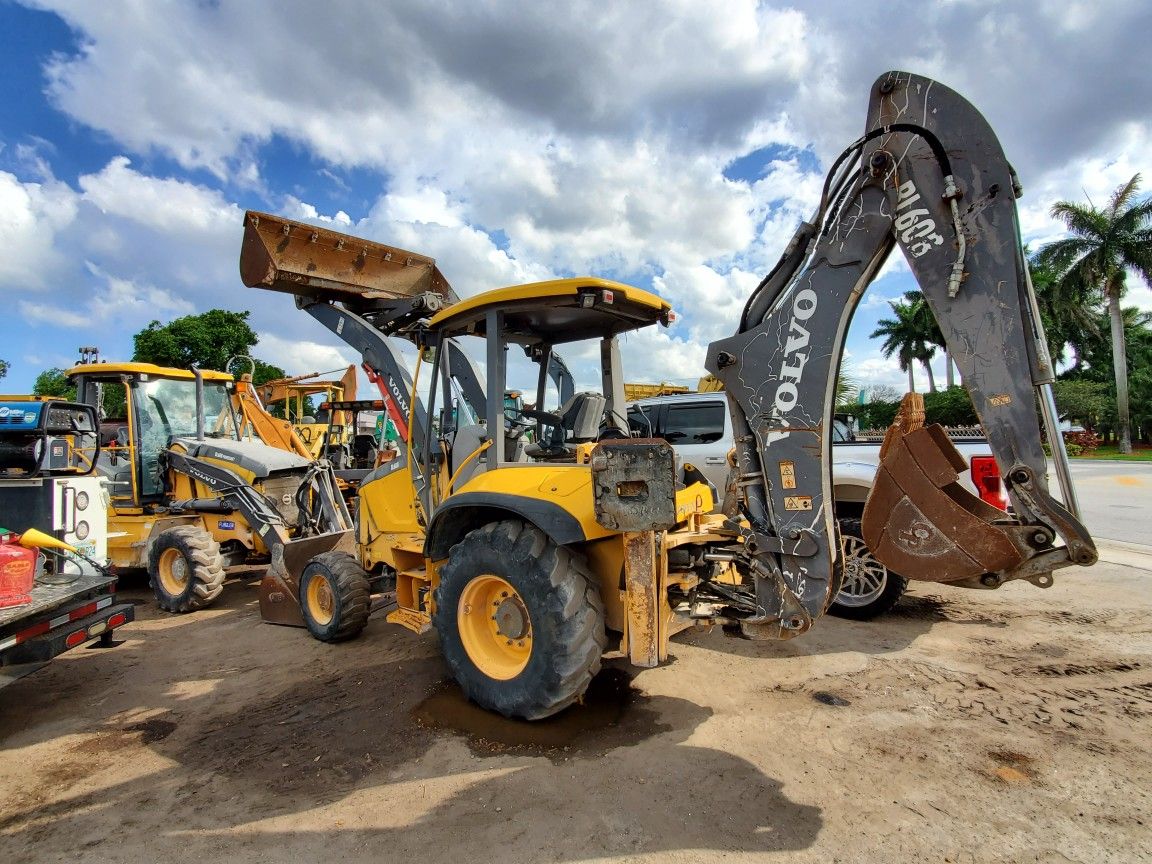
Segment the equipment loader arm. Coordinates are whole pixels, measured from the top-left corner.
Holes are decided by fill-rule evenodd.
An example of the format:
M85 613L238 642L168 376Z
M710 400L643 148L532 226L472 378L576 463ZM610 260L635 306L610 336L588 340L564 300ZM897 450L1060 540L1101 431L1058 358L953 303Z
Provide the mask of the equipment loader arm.
M724 384L734 424L740 501L748 526L738 566L755 579L757 614L741 623L747 636L786 639L806 631L837 594L839 543L833 509L830 439L836 376L850 320L861 296L897 244L901 248L937 321L982 423L1014 509L1012 516L974 506L949 485L947 447L929 429L906 437L886 458L870 503L876 556L900 562L898 570L908 577L986 587L1022 577L1046 588L1056 568L1096 561L1095 545L1078 519L1048 495L1036 399L1047 405L1052 372L1021 245L1015 201L1020 185L988 123L965 99L937 82L907 73L889 72L872 87L866 132L832 166L816 216L799 228L777 266L749 299L736 335L710 345L706 365Z

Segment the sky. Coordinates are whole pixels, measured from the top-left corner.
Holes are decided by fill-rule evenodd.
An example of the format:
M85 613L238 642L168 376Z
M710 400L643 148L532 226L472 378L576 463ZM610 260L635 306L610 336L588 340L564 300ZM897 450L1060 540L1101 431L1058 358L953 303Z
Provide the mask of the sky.
M1112 190L1152 164L1152 66L1144 44L1152 30L1152 5L1145 0L806 2L801 9L750 0L653 0L645 3L407 0L202 0L0 1L0 296L8 318L0 331L0 356L12 367L0 390L27 393L41 370L72 365L80 345L97 345L105 359L129 358L133 334L149 324L216 308L247 311L260 340L253 353L296 374L334 369L359 357L282 294L245 288L237 277L243 211L257 208L433 256L459 295L560 276L596 275L640 285L668 298L680 317L674 326L631 333L622 346L629 381L695 383L708 341L733 333L743 301L777 259L799 221L812 215L829 161L861 133L870 83L889 68L929 75L961 92L989 118L1026 189L1019 208L1025 240L1033 249L1064 235L1048 211L1057 199L1105 203ZM903 262L894 258L858 308L846 349L847 373L864 387L886 384L904 391L907 378L869 336L891 301L916 285ZM567 358L581 384L598 382L588 351ZM1152 310L1152 291L1135 282L1128 302Z

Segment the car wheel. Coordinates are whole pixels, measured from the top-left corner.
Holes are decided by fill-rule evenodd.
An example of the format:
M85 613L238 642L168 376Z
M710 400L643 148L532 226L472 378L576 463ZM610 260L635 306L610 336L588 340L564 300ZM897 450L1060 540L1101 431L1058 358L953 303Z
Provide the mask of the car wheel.
M843 518L838 520L843 551L843 580L836 598L829 608L829 612L840 617L856 620L870 620L890 610L905 591L907 582L905 578L891 571L875 558L862 537L861 527L858 519Z

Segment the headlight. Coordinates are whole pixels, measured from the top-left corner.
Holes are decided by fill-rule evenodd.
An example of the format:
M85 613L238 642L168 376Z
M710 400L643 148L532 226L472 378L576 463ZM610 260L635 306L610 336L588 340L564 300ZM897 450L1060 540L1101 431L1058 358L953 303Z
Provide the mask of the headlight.
M85 491L78 491L75 500L76 510L83 511L88 507L90 500L88 493Z
M90 531L90 525L85 521L81 521L76 525L75 532L77 539L82 541L86 539Z

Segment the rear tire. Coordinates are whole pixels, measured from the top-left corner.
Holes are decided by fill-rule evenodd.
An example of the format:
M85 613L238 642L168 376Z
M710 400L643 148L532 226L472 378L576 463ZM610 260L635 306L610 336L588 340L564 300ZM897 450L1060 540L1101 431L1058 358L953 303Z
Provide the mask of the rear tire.
M316 555L305 567L299 582L299 602L305 625L313 637L320 641L331 643L350 640L358 636L366 625L370 614L371 594L368 576L354 557L344 552L332 551Z
M843 578L838 594L829 609L830 614L853 620L870 620L891 610L907 588L907 580L898 574L894 573L874 557L862 537L861 524L859 519L842 518L838 520L843 551Z
M448 562L441 568L433 620L446 662L465 694L480 706L507 716L535 720L557 713L581 698L599 667L607 641L604 606L585 557L550 541L539 528L511 519L474 530L450 550Z
M222 592L225 578L224 562L219 543L199 525L184 525L170 528L160 533L152 543L148 556L148 573L160 609L175 613L184 613L207 607Z

